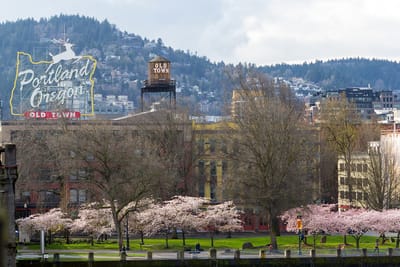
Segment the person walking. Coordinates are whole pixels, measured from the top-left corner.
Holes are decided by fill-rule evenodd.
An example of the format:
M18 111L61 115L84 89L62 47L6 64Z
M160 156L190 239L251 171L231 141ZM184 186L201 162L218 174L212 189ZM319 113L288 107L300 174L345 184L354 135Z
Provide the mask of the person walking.
M379 239L376 239L375 243L375 247L374 252L375 253L379 254Z

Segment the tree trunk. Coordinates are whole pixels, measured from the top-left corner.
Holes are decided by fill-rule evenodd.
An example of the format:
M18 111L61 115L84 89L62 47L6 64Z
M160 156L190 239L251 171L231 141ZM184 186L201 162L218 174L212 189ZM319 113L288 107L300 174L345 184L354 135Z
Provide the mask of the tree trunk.
M166 248L169 248L168 239L168 229L166 232L166 240L165 238L166 242Z
M270 236L270 243L275 251L276 250L278 249L277 239L277 235L279 235L279 222L278 218L270 214L267 216L271 219L269 219L270 223L269 222L270 228L270 232L269 230Z
M313 234L313 249L316 249L316 244L317 234Z
M114 206L113 201L109 201L113 204L111 204L111 208L113 219L115 225L115 229L117 233L117 235L119 251L122 251L123 245L123 235L122 231L121 222L118 218L118 213L117 215L115 204Z
M48 230L48 244L52 244L52 235L51 230Z
M117 235L118 237L118 241L119 251L121 251L123 246L123 235L122 230L119 223L118 222L118 226L116 226Z
M396 248L400 248L399 247L400 239L399 241L400 237L400 232L397 232L396 244Z
M178 239L178 235L176 227L175 229L174 227L173 232L171 238L172 239Z
M214 245L214 235L213 230L212 232L210 232L211 242L211 246L213 249Z
M65 230L64 234L65 232L66 243L69 244L70 244L70 233L68 229L65 229Z
M144 235L143 231L140 231L141 243L143 246L144 242Z
M361 236L354 236L354 237L356 241L356 248L359 249L360 248L359 244L360 246L360 242Z
M343 244L348 245L347 240L347 235L345 235L347 234L343 235Z
M185 233L182 229L182 238L183 246L187 245L186 244L185 239Z

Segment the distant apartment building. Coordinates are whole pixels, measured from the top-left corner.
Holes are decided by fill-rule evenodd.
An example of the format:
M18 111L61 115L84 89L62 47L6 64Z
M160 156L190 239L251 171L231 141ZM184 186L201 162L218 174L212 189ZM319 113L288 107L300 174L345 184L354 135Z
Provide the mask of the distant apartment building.
M340 157L338 160L338 204L341 209L347 209L351 207L368 207L366 200L369 197L366 188L373 182L370 180L375 178L371 166L372 163L370 153L377 153L379 151L383 155L381 159L379 159L382 173L389 172L386 175L386 179L392 179L391 176L397 177L400 173L400 123L387 123L381 125L381 132L380 141L369 142L369 151L362 153L355 153L352 155L351 170L351 179L347 178L344 158ZM400 198L400 190L392 192L392 205L398 205ZM350 192L350 182L352 189ZM386 169L388 166L390 170Z
M197 193L199 197L204 197L214 202L221 202L227 200L223 193L223 181L227 179L229 175L228 170L229 162L224 156L227 152L226 137L228 133L228 126L227 122L207 123L195 123L193 120L194 152L195 166Z
M114 117L126 115L134 111L134 105L133 101L128 101L128 96L124 95L108 95L104 96L101 94L94 94L94 111L97 116L114 116Z
M368 153L361 153L352 155L351 172L351 177L349 180L346 173L345 162L343 157L339 157L338 162L338 205L341 210L345 210L351 207L365 207L365 201L368 196L363 189L364 187L368 186L368 167L369 157ZM350 187L352 189L350 192Z
M371 120L375 114L374 109L373 102L377 100L379 95L375 92L374 92L372 88L368 87L349 87L351 88L340 89L335 91L331 91L327 92L327 97L340 97L344 95L348 101L354 104L362 120Z

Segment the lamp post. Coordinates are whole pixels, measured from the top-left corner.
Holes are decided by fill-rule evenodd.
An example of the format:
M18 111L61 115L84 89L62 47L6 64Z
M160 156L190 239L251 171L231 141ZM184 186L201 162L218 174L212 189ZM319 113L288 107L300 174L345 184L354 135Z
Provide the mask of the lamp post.
M299 215L297 217L296 225L298 232L298 255L301 255L302 254L301 249L302 233L303 235L302 231L303 227L302 221L302 217L303 216Z
M129 219L129 210L126 215L126 250L130 250L129 237L129 227L128 223Z

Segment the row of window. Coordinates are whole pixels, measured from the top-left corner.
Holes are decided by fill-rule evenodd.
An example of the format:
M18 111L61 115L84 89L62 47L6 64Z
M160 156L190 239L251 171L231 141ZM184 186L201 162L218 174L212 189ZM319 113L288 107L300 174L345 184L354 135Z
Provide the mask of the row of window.
M44 191L39 191L39 195L38 198L39 202L45 203L49 203L58 204L60 201L60 195L57 193L53 191L48 191L42 190ZM83 189L70 189L69 192L69 202L72 203L85 203L87 200L87 190ZM20 200L24 201L24 203L30 203L31 201L31 197L30 192L26 191L25 191L21 193ZM17 198L18 200L18 195Z
M353 163L355 164L351 164L351 171L354 172L368 172L368 165L365 163ZM339 171L345 171L345 163L340 163L339 166Z
M351 185L356 187L360 189L364 187L368 186L368 179L366 178L351 178L350 181L351 181ZM340 185L349 185L349 179L348 179L345 177L340 177Z
M202 140L198 140L197 143L197 150L198 154L202 154L206 152L206 151L210 153L214 153L217 151L217 147L219 147L221 152L226 153L227 153L227 147L225 143L220 141L219 140L220 144L218 146L217 144L217 140L215 139L209 139L208 141Z
M59 176L55 174L53 174L57 172L51 169L41 169L39 172L39 180L41 181L48 182L55 181L58 177ZM90 172L88 169L84 168L79 170L71 172L69 176L69 178L70 180L87 179Z
M352 198L352 200L362 201L366 201L368 198L368 193L364 192L354 192L354 190L351 194ZM339 191L339 195L341 199L349 199L350 194L349 193L348 191Z
M199 176L205 176L207 175L205 169L206 169L206 165L205 161L201 160L199 160L198 163L198 172ZM211 176L217 176L217 161L210 161L209 164L210 168L209 166L210 171L209 174ZM222 173L223 177L226 173L228 168L228 164L226 161L222 161L221 165Z

